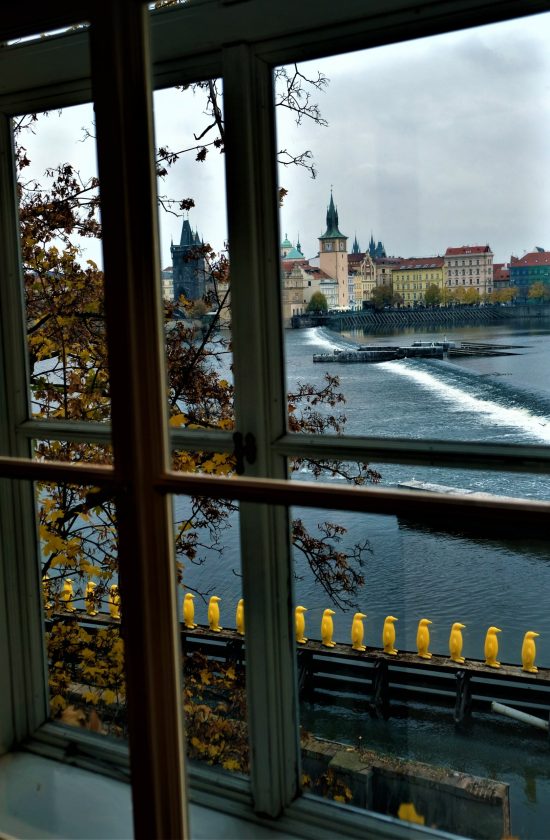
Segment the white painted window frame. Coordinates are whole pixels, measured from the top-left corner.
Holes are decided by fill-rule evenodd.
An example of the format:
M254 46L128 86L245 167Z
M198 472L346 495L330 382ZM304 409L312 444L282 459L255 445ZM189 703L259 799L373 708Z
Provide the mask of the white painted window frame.
M196 0L185 7L148 16L139 0L81 2L28 0L23 11L14 4L3 12L0 35L4 39L46 31L85 19L92 21L90 52L85 31L3 50L0 56L0 300L1 304L0 523L2 527L0 585L5 610L0 612L0 660L11 684L0 700L0 747L5 752L26 741L36 750L62 759L69 746L74 760L123 777L129 772L126 748L48 723L40 586L31 481L64 478L111 487L120 503L120 567L129 691L130 750L136 836L188 836L175 586L169 493L194 493L240 500L242 587L247 604L247 683L252 762L250 784L202 768L191 775L191 792L204 803L259 820L276 818L279 828L306 836L404 837L445 835L300 795L300 765L293 623L292 575L288 536L288 507L293 504L399 514L453 509L455 515L497 519L504 515L519 526L545 528L550 510L548 503L494 502L383 490L288 483L286 461L295 454L369 461L550 472L549 448L390 439L291 435L287 432L280 302L272 68L278 65L547 10L548 2L448 0L349 0L294 3L289 0ZM231 451L229 433L168 432L163 382L164 374L150 85L163 86L222 75L224 84L227 192L232 275L233 344L237 428L256 438L257 459L242 478L186 476L169 471L170 444ZM96 424L32 422L28 403L25 338L10 123L10 114L87 102L93 97L96 107L105 255L107 322L113 402L112 430ZM107 440L111 433L117 468L36 463L30 460L30 441L38 436L62 439ZM163 612L153 608L170 590L174 597Z

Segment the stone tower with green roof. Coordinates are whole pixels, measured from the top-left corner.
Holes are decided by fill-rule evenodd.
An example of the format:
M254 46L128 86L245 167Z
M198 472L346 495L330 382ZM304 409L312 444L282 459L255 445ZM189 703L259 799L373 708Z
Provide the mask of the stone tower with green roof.
M338 213L335 206L331 189L330 201L326 216L326 223L327 227L325 233L319 237L320 269L330 277L338 281L338 306L346 309L349 305L348 282L347 237L340 232L339 228Z

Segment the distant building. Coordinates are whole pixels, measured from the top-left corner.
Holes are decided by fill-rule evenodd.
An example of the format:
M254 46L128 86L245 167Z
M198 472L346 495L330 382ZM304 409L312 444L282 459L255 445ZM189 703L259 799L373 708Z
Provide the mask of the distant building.
M171 265L162 270L161 271L161 277L162 299L165 301L174 301L173 269Z
M285 259L287 254L292 250L293 246L286 233L285 232L285 237L280 246L280 253L281 259Z
M403 261L403 258L399 257L393 257L382 256L373 258L374 268L375 272L374 277L374 286L388 286L393 292L393 279L392 275L393 269Z
M432 285L436 285L444 296L444 257L435 257L410 258L402 260L392 270L392 281L394 294L399 294L403 301L404 306L411 307L420 303L424 303L426 290Z
M188 300L196 300L204 297L207 289L207 282L209 278L207 264L201 253L203 243L197 232L193 233L188 219L184 219L179 245L171 244L173 286L173 299L177 301L182 295Z
M382 241L375 242L371 232L371 237L369 242L368 251L372 259L378 259L385 258L387 255L384 247Z
M301 245L298 238L295 247L290 241L285 233L285 238L281 244L280 249L280 255L282 260L289 261L304 260L304 256L301 249Z
M354 274L348 272L348 307L350 310L354 310L358 308L361 308L360 297L356 300L356 290L359 288L356 284L356 279Z
M510 287L510 269L508 264L502 263L493 263L493 293Z
M339 231L338 213L333 200L332 190L326 216L326 232L319 237L320 268L328 277L336 279L338 286L338 307L347 308L349 304L348 281L347 237Z
M444 258L444 268L445 284L451 291L461 286L465 288L476 288L481 298L493 291L493 254L489 246L467 246L447 248Z
M511 257L510 265L509 269L510 273L510 285L516 287L518 291L516 301L525 303L528 299L529 290L534 283L541 282L550 290L550 251L537 250L526 254L522 258Z
M350 307L357 309L361 309L363 300L368 298L364 297L365 291L365 262L366 258L372 265L372 261L369 255L355 249L358 244L356 237L354 243L351 253L348 256L348 283L350 298Z
M310 266L307 260L293 262L284 260L281 265L281 290L283 327L289 327L293 316L304 314L313 294L320 291L326 298L328 310L338 307L338 284L335 279L329 277L317 267Z

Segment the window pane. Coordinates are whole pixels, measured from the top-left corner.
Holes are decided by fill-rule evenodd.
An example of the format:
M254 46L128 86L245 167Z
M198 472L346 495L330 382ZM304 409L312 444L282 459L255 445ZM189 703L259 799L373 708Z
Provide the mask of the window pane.
M490 706L493 701L537 717L543 727L548 717L550 662L546 641L550 628L544 594L550 590L549 551L546 536L513 529L504 521L492 526L453 515L431 516L427 505L426 515L411 517L293 508L291 538L294 561L298 675L300 687L304 786L317 794L396 816L400 811L404 819L424 818L424 824L468 836L543 836L548 817L546 732L503 715ZM452 470L431 470L431 478L450 482L438 491L454 493L459 481L475 488L477 473L457 472L451 487ZM489 474L489 479L524 488L526 497L533 488L532 476ZM324 469L323 478L336 484L356 472L354 464L342 463L332 476ZM304 462L294 478L311 480L314 464L306 474ZM401 466L375 465L384 480L387 469L401 470ZM455 657L465 656L465 662L451 661L451 638Z
M184 668L184 706L188 755L191 760L211 765L222 770L247 774L249 765L248 732L246 716L245 647L245 611L241 588L238 505L227 500L203 499L178 496L174 498L175 544L178 569L178 596Z
M20 202L20 219L30 370L29 388L32 413L36 418L88 421L106 421L110 415L110 397L103 301L103 282L98 182L95 153L93 109L91 104L43 114L27 114L14 119Z
M124 651L120 630L120 595L118 589L118 536L114 501L105 492L96 488L62 484L45 483L35 485L46 630L46 648L52 717L62 723L81 727L100 734L123 738L127 735Z
M326 432L376 436L547 443L550 424L550 393L545 372L549 345L546 300L550 282L548 246L533 245L549 212L546 132L550 117L545 87L549 67L545 45L550 16L544 15L281 68L276 73L280 186L286 190L280 213L283 318L290 391L300 382L323 388L326 373L339 378L346 422L326 422L332 407L318 403ZM520 222L511 210L519 196L524 213ZM527 68L523 61L526 47L534 58ZM506 51L506 68L494 57ZM508 201L497 198L505 182ZM519 98L509 98L510 84ZM307 178L312 166L317 178Z
M230 335L229 260L225 203L225 192L223 98L221 81L215 79L180 88L156 91L154 96L157 170L160 220L162 294L166 313L166 351L171 425L176 428L227 430L233 428L233 406Z

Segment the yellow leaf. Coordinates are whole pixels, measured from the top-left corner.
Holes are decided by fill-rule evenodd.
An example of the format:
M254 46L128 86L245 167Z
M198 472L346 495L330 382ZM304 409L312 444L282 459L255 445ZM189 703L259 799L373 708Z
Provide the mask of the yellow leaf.
M52 713L55 714L59 711L65 709L67 705L66 700L60 695L55 695L51 700L50 704L51 706Z
M172 427L178 427L186 424L187 420L187 416L181 413L171 416L169 420L169 425Z
M230 771L238 771L239 769L239 763L234 759L228 759L222 763L222 767L227 770Z

